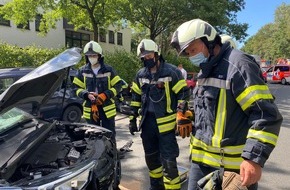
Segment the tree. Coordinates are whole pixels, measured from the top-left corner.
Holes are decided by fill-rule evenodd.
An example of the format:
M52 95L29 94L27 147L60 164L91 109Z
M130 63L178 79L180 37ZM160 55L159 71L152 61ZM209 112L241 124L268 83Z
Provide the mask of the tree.
M42 17L40 25L40 31L44 34L48 32L51 28L55 28L56 21L57 21L63 18L67 19L71 24L73 24L76 30L81 28L93 31L94 35L94 40L98 42L98 35L99 27L106 28L109 24L116 23L120 20L117 16L116 11L112 9L115 2L114 0L14 0L9 2L2 7L0 7L0 13L7 19L14 21L17 25L21 24L25 26L27 24L27 20L34 20L37 14L42 13Z
M177 26L186 21L195 18L200 18L207 21L214 26L216 26L219 32L226 32L234 37L238 40L243 40L247 36L246 31L249 25L238 23L236 19L236 13L244 7L244 0L234 0L236 1L228 0L209 0L205 1L195 0L178 0L180 1L164 0L155 1L149 0L119 0L118 2L120 17L127 19L134 27L139 28L147 29L149 34L149 38L153 40L161 34L170 34Z
M290 27L288 23L290 22L290 5L283 4L275 10L275 19L273 23L269 23L264 26L253 36L246 41L244 46L242 50L250 54L255 54L260 55L264 59L268 60L275 61L279 58L290 58L290 45L289 47L290 39Z

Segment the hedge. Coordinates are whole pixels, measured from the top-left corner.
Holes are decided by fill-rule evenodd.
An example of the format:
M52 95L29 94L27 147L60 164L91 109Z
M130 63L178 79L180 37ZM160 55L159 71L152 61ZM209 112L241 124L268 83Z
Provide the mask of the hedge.
M64 51L64 49L52 49L42 48L34 46L29 46L22 48L4 43L0 43L0 68L17 67L36 67L44 63L55 56ZM131 83L134 79L137 72L143 65L141 61L138 58L135 53L127 52L123 50L115 50L115 53L105 53L105 62L113 67L121 78L123 78L126 82ZM184 68L189 72L196 72L199 70L189 62L187 58L179 57L174 53L170 53L164 57L166 61L173 64L177 66L180 63L182 63ZM76 67L77 68L84 64L84 57Z

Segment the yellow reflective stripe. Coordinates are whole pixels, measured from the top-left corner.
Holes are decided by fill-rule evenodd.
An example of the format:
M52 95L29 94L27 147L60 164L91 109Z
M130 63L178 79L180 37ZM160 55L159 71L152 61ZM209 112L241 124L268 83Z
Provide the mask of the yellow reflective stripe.
M192 155L192 161L199 162L206 164L210 166L216 167L220 167L220 163L222 156L219 154L215 154L203 151L203 150L192 149L191 153ZM240 169L240 165L243 160L244 159L240 156L241 157L234 157L236 158L225 156L227 155L223 155L223 159L224 167L228 169Z
M117 112L116 113L116 109L112 109L114 110L106 111L105 113L108 119L109 118L116 116Z
M85 112L83 114L83 118L88 119L90 119L90 114Z
M76 95L79 96L79 92L80 93L85 89L79 89L76 91Z
M247 137L248 138L253 138L258 140L264 143L268 143L274 145L275 147L277 142L278 136L272 133L267 132L258 130L250 129L248 134Z
M113 104L103 107L103 110L106 112L107 111L115 108L115 104Z
M169 189L167 190L174 189L180 189L181 187L180 178L179 176L175 178L172 180L171 179L166 177L165 175L164 178L164 183L165 189Z
M110 89L114 95L115 97L117 94L117 92L115 88L110 88Z
M161 165L159 168L149 171L149 173L150 177L155 178L159 178L163 177L163 168Z
M220 154L221 150L221 148L216 147L215 147L208 145L200 140L199 140L192 135L191 138L190 143L191 141L191 147L197 147L202 149L208 152L216 153ZM222 149L223 149L225 154L233 155L237 154L241 154L243 152L244 146L245 145L239 145L235 146L228 146L222 147Z
M254 102L260 99L273 99L273 97L269 90L268 86L266 85L254 85L245 89L236 99L237 102L239 103L243 110L245 110Z
M124 101L124 97L120 97L119 99L120 101Z
M182 80L180 80L173 86L172 90L176 95L182 88L187 86L186 82L183 78Z
M130 106L141 107L141 102L133 101L131 101L130 104Z
M162 117L157 119L157 124L160 124L165 122L174 121L176 120L176 114L174 114L176 113L172 114L168 116Z
M176 125L176 121L174 121L172 122L160 125L158 125L159 132L161 133L173 130L174 129Z
M138 94L141 95L141 90L135 82L133 82L132 85L132 90Z
M85 83L81 81L81 80L76 77L74 77L73 83L84 89L85 89Z
M225 128L226 112L226 89L220 89L219 99L218 104L218 108L217 108L215 124L214 129L214 134L212 138L212 145L215 147L220 147L222 138L223 138Z
M91 108L89 107L84 107L83 110L87 112L91 112Z
M167 105L166 106L167 113L172 113L173 112L171 108L171 99L170 95L169 82L168 81L163 84L165 84L165 88L166 100Z
M185 101L186 100L178 100L178 103L181 103Z
M113 86L122 79L118 76L115 76L111 81L111 85Z
M108 79L108 87L106 88L110 89L111 87L111 80L109 75L107 81Z
M225 80L214 78L206 78L202 79L198 79L197 84L200 86L210 86L218 88L229 89L230 89L230 82L229 80Z

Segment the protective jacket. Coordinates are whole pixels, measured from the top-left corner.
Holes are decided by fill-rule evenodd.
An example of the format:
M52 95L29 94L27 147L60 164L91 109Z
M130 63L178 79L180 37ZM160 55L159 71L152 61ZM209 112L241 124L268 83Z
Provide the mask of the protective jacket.
M238 170L243 159L251 160L263 167L265 162L269 156L276 144L281 124L283 119L276 106L272 95L263 80L260 69L254 61L252 57L238 50L230 48L228 43L222 46L220 53L207 63L211 66L209 75L205 77L201 72L198 77L198 84L194 91L194 110L196 114L195 121L195 129L191 138L191 151L192 161L208 165L214 167L220 167L221 161L226 169Z
M107 98L103 105L103 109L107 118L111 118L116 116L116 107L113 98L120 92L122 84L121 79L115 72L111 66L101 63L101 67L96 76L91 68L90 62L80 68L73 82L77 87L76 94L85 100L84 102L83 117L86 119L90 119L91 109L91 102L88 98L88 92L96 92L96 87L99 94L104 92Z
M145 67L139 70L136 76L135 80L132 84L132 96L131 107L133 107L133 111L135 116L139 114L144 117L150 106L151 106L150 112L154 113L156 117L156 121L159 129L159 132L162 133L169 131L174 130L176 123L176 110L178 102L188 100L189 96L189 90L187 87L186 82L182 76L181 73L176 66L166 63L160 58L160 64L158 69L156 73L152 75L149 70ZM142 127L142 123L143 119L141 119L140 127ZM138 114L138 108L141 108L141 110Z

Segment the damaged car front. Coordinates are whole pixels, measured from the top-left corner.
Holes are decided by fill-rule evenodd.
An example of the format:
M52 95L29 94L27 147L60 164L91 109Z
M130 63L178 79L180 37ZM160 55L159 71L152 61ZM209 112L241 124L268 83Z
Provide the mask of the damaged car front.
M27 75L17 81L0 95L0 190L7 189L40 189L47 190L54 189L58 190L75 189L118 189L118 185L120 181L120 162L117 158L117 150L115 145L112 140L112 132L99 126L91 125L84 123L75 123L55 121L50 122L39 119L20 109L15 107L20 104L31 102L43 104L61 83L66 76L70 67L80 62L81 56L78 49L74 48L65 51L56 57L37 68Z

